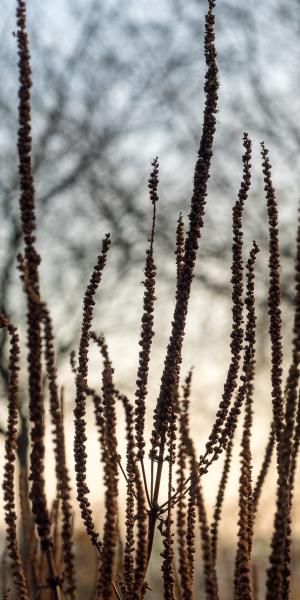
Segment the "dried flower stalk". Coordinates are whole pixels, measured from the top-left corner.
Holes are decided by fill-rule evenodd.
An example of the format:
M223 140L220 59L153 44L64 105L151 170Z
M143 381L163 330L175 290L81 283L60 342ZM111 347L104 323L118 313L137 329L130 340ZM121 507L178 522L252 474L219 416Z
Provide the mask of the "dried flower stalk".
M144 484L149 506L151 506L151 501L148 489L144 465L145 444L144 435L147 389L149 370L150 353L154 331L153 326L154 318L155 286L156 268L154 258L154 241L156 214L156 205L158 201L158 179L159 167L158 158L155 158L152 164L153 169L150 176L148 184L150 199L153 206L152 226L149 247L146 252L145 271L145 279L143 283L145 287L143 302L143 309L141 337L139 343L141 350L139 353L139 361L136 384L137 386L135 394L135 426L136 440L138 451L138 458L141 463Z
M4 316L0 313L0 327L6 329L10 337L10 348L8 369L9 373L8 398L8 413L7 428L5 440L4 475L3 479L4 501L4 507L6 527L7 551L12 563L12 569L15 586L20 600L29 600L29 596L22 562L19 550L16 525L17 517L15 509L15 487L14 480L16 455L18 412L18 388L19 384L18 377L20 355L19 336L16 327Z
M279 245L278 222L278 212L276 198L271 176L271 166L268 155L269 151L262 142L262 162L266 194L269 226L269 286L268 305L269 309L270 325L269 329L271 341L272 355L272 367L271 372L274 427L277 442L279 442L284 420L283 411L282 378L282 338L281 329L282 323L280 301L280 262Z
M179 573L183 600L188 600L193 598L193 576L194 536L193 534L195 526L195 508L193 500L189 495L188 513L184 496L181 495L178 500L177 507L177 543L179 559ZM177 461L178 465L177 476L177 489L182 489L185 479L185 474L187 459L187 436L189 436L189 407L191 388L192 370L190 370L185 380L183 391L183 398L179 410L179 433L178 456Z
M117 543L117 508L118 486L118 466L119 462L116 432L116 420L115 405L116 393L113 382L113 369L108 353L108 349L103 336L98 337L94 333L90 333L92 338L99 347L103 357L104 365L102 375L102 394L104 425L104 443L102 447L102 459L104 466L105 496L105 515L103 531L103 542L101 550L101 559L99 571L99 580L98 584L99 596L99 600L112 600L115 594L115 590L113 580L113 570L115 554Z
M170 417L173 411L178 391L179 370L181 361L181 354L189 299L200 235L203 225L204 209L206 201L207 190L216 122L215 114L217 110L218 90L218 70L216 61L215 36L214 30L215 20L214 14L215 0L208 0L208 10L205 21L205 29L204 48L207 67L206 80L204 89L206 98L204 112L203 128L194 175L194 185L189 218L189 230L186 235L184 256L182 269L176 292L176 300L172 325L172 329L165 359L159 395L154 413L150 458L158 462L152 501L154 512L157 508L165 449L166 438ZM153 511L149 519L149 538L151 547L156 520Z
M17 0L17 39L19 62L19 118L18 143L20 186L20 205L21 221L24 243L25 259L28 271L28 280L31 288L39 297L39 274L38 270L40 259L35 247L36 220L35 215L35 196L32 170L31 113L30 99L31 77L30 58L28 40L26 29L26 3L22 0ZM39 308L29 295L28 298L27 322L28 354L29 394L29 413L32 424L31 434L30 472L32 509L43 549L47 550L51 546L50 533L50 522L45 492L44 469L44 458L45 454L44 439L44 413L41 383L41 346L40 313Z
M290 571L291 519L293 472L293 442L296 424L296 418L299 378L300 374L299 368L300 350L300 226L298 223L297 240L297 251L295 267L295 306L292 349L292 360L289 370L285 390L285 408L277 445L278 457L278 476L275 519L271 546L270 563L267 579L267 600L272 600L274 596L273 582L278 586L277 591L279 600L288 597L290 592ZM263 158L267 152L263 146ZM268 158L264 160L269 165ZM278 399L274 406L278 405Z
M76 380L76 393L74 415L75 430L74 447L75 464L77 491L77 498L79 503L82 519L93 544L99 548L98 541L98 533L96 532L91 513L90 502L88 498L89 491L86 481L86 426L85 417L86 389L88 386L87 378L88 374L88 359L89 337L93 317L94 297L100 283L110 243L110 238L108 234L103 241L102 246L102 251L98 258L91 277L90 282L86 290L83 305L83 315L81 333L81 337L79 347L78 364Z

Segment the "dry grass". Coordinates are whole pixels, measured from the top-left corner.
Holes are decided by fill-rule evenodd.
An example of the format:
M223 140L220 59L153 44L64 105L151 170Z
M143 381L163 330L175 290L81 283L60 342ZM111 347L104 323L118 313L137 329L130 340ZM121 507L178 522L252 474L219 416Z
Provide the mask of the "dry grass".
M215 45L215 0L209 0L205 24L204 47L207 69L205 79L205 102L202 133L194 174L194 184L185 233L183 216L179 215L176 242L177 282L171 332L162 369L160 390L154 412L149 459L145 453L145 416L149 379L149 365L154 327L155 281L156 273L154 249L159 167L157 158L153 162L148 186L153 210L151 232L146 255L139 361L134 400L127 398L116 387L113 367L104 337L96 335L92 329L95 299L109 251L110 237L105 238L84 296L81 333L78 355L73 354L72 365L76 381L74 453L78 502L86 535L74 535L70 479L66 462L63 402L57 376L51 317L41 293L39 281L40 258L35 247L35 198L31 164L30 59L26 25L25 0L17 0L17 37L19 60L19 119L18 142L20 185L20 211L25 253L17 258L27 304L27 328L29 399L31 438L29 473L22 471L20 481L22 540L22 552L17 533L16 494L14 483L19 384L18 379L20 346L17 330L4 315L0 315L0 326L8 331L10 342L8 409L3 487L7 543L2 567L2 598L74 599L79 597L106 600L117 598L125 600L154 596L147 584L148 567L155 554L155 540L161 535L161 578L165 600L186 600L198 597L194 582L202 581L204 598L214 600L227 596L217 572L218 535L236 428L242 420L238 501L239 509L232 591L235 600L258 599L257 566L252 559L253 529L261 492L274 450L277 464L276 507L271 545L266 574L266 600L282 600L290 597L293 492L300 435L299 372L300 331L300 226L298 234L295 273L295 306L291 365L285 382L282 373L283 356L280 293L280 264L277 205L267 148L262 144L262 158L269 226L269 294L268 299L272 356L271 368L273 419L258 480L253 482L251 454L256 326L255 301L255 261L259 249L254 241L245 266L243 254L243 212L251 183L251 141L245 133L241 186L233 210L231 355L221 401L202 456L191 439L189 417L192 377L190 372L181 388L182 348L198 246L203 226L208 183L213 152L218 95L218 74ZM103 467L104 504L103 527L99 532L94 521L86 478L87 467L86 436L86 403L89 396L93 401ZM42 379L44 370L49 392L56 477L56 500L50 508L45 489L45 425ZM213 519L209 523L203 494L204 476L223 453L226 460L214 504ZM89 348L91 341L96 344L103 361L102 386L98 391L89 386ZM122 402L126 423L127 446L126 461L122 463L118 450L116 404ZM118 517L119 505L125 512L125 539L121 539ZM168 498L161 502L162 472L167 470ZM118 499L119 477L126 479L126 500ZM196 539L199 535L203 561L196 560ZM89 588L82 588L83 572L89 572ZM150 461L150 478L146 476L145 460Z

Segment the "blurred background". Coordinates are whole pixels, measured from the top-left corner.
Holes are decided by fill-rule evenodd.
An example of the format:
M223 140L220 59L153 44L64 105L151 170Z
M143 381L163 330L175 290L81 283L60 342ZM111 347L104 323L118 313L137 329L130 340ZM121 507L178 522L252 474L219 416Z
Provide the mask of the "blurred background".
M202 52L205 0L54 0L42 3L32 0L27 6L34 86L32 91L33 153L37 203L38 248L42 256L42 291L54 318L61 383L66 386L67 415L72 461L72 377L69 366L69 352L76 347L79 336L83 294L104 233L111 232L112 246L95 311L95 330L105 332L113 360L116 380L121 390L132 394L135 386L143 289L143 261L151 224L151 209L146 188L152 159L158 154L160 163L160 191L155 252L158 271L156 319L149 394L149 423L158 388L174 303L176 221L181 210L187 222L194 164L201 132L205 65ZM259 143L264 140L270 150L279 208L282 263L282 293L287 367L290 354L289 344L292 321L294 244L299 196L300 125L299 120L300 0L255 0L243 5L235 0L221 0L216 9L217 45L220 74L220 93L218 123L203 236L200 247L184 347L183 375L194 365L193 427L198 447L202 449L220 399L229 356L230 308L231 210L239 189L243 132L247 130L253 142L253 184L245 212L245 259L254 238L261 248L257 268L258 337L257 341L256 434L254 456L261 457L270 423L270 354L266 300L268 281L267 260L268 236ZM0 93L0 309L19 325L24 339L24 304L15 261L16 252L22 248L18 208L18 178L16 154L17 89L18 85L14 12L10 1L2 0L0 65L2 78ZM1 404L0 433L5 433L5 400L7 353L5 336L0 337ZM24 379L22 393L19 461L25 461L27 444L26 413L26 383ZM95 384L99 377L99 360L92 354L91 379ZM91 428L90 442L96 449L96 435ZM265 493L267 503L273 492L272 486ZM219 478L211 475L213 486ZM232 482L232 498L237 488Z

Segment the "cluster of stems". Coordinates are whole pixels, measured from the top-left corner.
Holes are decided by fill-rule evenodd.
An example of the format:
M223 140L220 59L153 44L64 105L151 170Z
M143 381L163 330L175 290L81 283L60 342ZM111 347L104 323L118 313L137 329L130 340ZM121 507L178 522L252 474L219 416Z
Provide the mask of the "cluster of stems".
M278 211L268 151L262 143L262 163L269 229L269 277L268 304L271 363L272 420L262 463L255 484L253 478L252 436L253 432L256 325L255 296L255 273L258 245L253 241L244 270L243 212L250 191L252 146L247 133L243 136L242 177L237 199L232 210L232 321L229 364L215 418L208 432L203 451L196 451L190 425L192 369L188 372L181 390L181 369L186 323L199 243L203 228L214 142L219 85L215 43L215 0L209 0L205 19L204 50L206 65L203 126L194 173L193 186L186 231L182 212L178 217L176 233L176 287L170 335L163 364L159 392L153 412L152 431L149 446L149 473L146 462L146 412L149 405L149 370L154 328L156 269L154 254L159 165L157 157L153 161L148 187L152 210L152 225L145 258L143 304L136 388L133 401L118 390L106 339L92 330L96 299L111 242L108 234L104 239L83 298L82 321L78 351L72 353L71 364L75 380L74 417L74 453L77 499L83 525L97 557L97 573L91 596L96 600L141 600L152 591L147 582L149 564L154 555L155 539L160 533L162 545L161 565L164 600L191 600L198 597L195 586L199 562L196 558L198 537L202 553L201 576L205 600L220 600L223 584L218 576L218 550L223 506L232 463L236 429L243 414L240 459L236 551L233 573L233 595L235 600L255 600L256 585L253 581L252 553L254 526L262 490L275 448L277 473L274 524L266 583L266 600L284 600L290 598L294 487L300 440L300 219L296 242L294 319L290 362L286 381L283 380L283 358ZM50 312L40 293L39 265L41 260L36 248L35 191L32 169L31 114L30 100L31 76L25 0L17 0L17 40L19 63L19 114L18 147L20 183L20 217L24 249L18 260L27 306L27 337L28 413L31 426L29 472L23 469L20 474L20 501L24 551L18 539L15 480L19 395L20 344L17 329L6 316L0 314L0 326L8 335L10 345L8 366L9 376L7 399L8 410L3 479L6 547L1 569L3 598L77 600L79 587L73 529L74 508L66 452L66 436L63 401L58 379L55 339ZM102 529L95 523L87 479L87 401L93 403L103 477L104 500ZM45 400L48 396L57 492L50 511L45 488ZM210 522L204 492L205 476L223 453L224 463L216 496L208 499L214 511ZM103 365L98 387L89 385L89 356L91 340L95 344ZM120 406L124 412L126 451L123 458L119 452L117 417ZM126 479L125 501L119 506L120 474ZM124 530L120 525L120 507L126 516ZM6 584L7 558L11 566L11 577Z

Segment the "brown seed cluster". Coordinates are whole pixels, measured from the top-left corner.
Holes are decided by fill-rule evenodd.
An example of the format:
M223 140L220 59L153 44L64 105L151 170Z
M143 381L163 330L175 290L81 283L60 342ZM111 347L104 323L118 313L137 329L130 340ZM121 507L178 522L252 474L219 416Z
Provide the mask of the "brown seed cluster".
M277 442L279 441L283 423L282 371L282 336L281 331L282 323L280 301L280 262L279 243L278 220L278 212L276 198L271 176L271 166L268 155L269 151L262 142L262 162L266 195L269 226L269 291L268 302L270 322L270 332L272 352L272 372L271 370L274 425Z
M218 584L216 570L212 552L211 538L204 500L202 488L194 446L190 438L189 440L189 451L191 475L191 479L190 494L194 501L198 514L198 518L200 526L200 535L204 568L203 569L204 582L205 592L207 600L219 600Z
M142 330L139 344L141 348L139 355L139 361L136 384L137 388L135 394L136 397L135 420L136 442L138 447L138 459L143 461L145 444L144 437L144 432L147 390L149 369L150 353L152 341L154 334L153 325L154 317L153 319L155 296L155 282L156 270L153 251L156 214L156 205L158 201L158 195L157 191L158 185L158 174L159 166L157 158L152 163L153 169L149 179L148 187L153 208L153 212L151 236L149 242L149 247L146 252L145 273L145 279L144 283L145 289L143 303Z
M137 462L137 450L134 437L134 428L133 409L127 397L121 394L120 398L124 406L126 421L127 445L127 466L126 470L127 482L126 515L126 527L127 531L124 552L124 559L123 576L125 585L124 598L139 600L144 596L144 585L147 566L147 517L145 495L142 481ZM137 524L137 532L135 536L135 521ZM132 555L135 549L135 559Z
M28 271L28 281L32 290L39 296L39 276L38 269L40 258L35 247L35 233L36 227L34 186L32 172L31 108L30 104L31 74L29 48L26 30L26 6L24 0L17 0L17 39L19 62L19 118L18 143L20 186L20 208L25 257ZM26 298L28 303L27 320L28 360L29 395L29 411L32 424L31 433L30 475L31 483L31 496L33 513L42 545L46 549L49 545L50 523L45 492L44 469L44 457L45 453L44 440L44 412L41 385L41 346L40 313L39 308L30 295Z
M71 600L75 600L77 596L76 591L76 582L73 543L73 515L74 511L72 505L70 479L68 471L66 458L65 439L62 399L60 397L57 379L56 359L54 347L54 337L52 323L49 312L46 306L42 305L44 332L45 358L47 376L49 391L51 420L53 428L52 433L53 439L58 498L61 502L62 520L62 528L61 532L64 570L63 568L64 591Z
M110 238L107 234L102 244L102 251L98 258L91 277L90 282L86 290L83 305L83 314L81 336L79 347L77 375L76 378L76 393L74 415L75 430L74 447L75 466L77 489L77 498L79 502L82 518L89 536L90 536L93 544L98 546L98 534L95 530L88 495L89 491L86 481L86 427L85 416L86 408L85 404L86 400L86 389L88 385L87 379L88 375L88 355L90 332L93 316L93 311L95 303L94 297L101 279L110 243Z
M252 583L251 558L253 527L252 479L252 460L250 442L251 438L252 418L252 390L250 386L247 393L241 447L241 472L240 477L239 500L238 540L235 564L234 585L234 594L236 599L252 600L253 596Z
M298 385L299 385L300 333L300 228L298 223L297 240L297 250L295 266L295 306L292 349L292 360L289 370L285 387L285 409L283 414L277 447L278 477L275 520L273 536L271 546L270 565L267 580L267 599L271 600L275 597L271 582L275 581L279 591L279 600L289 597L290 591L291 531L291 513L295 467L294 458L294 441L297 434L297 402L299 394ZM278 399L274 395L274 406L278 405ZM273 354L273 369L275 370ZM279 381L277 385L279 391Z
M180 213L178 219L177 223L176 236L176 248L175 255L176 253L177 276L177 286L179 281L181 273L183 263L184 253L184 244L185 240L184 233L184 225L182 213Z
M14 479L16 455L18 415L18 396L19 380L18 376L20 355L19 337L16 329L5 316L0 315L0 328L6 328L10 337L10 352L8 369L9 373L8 402L8 411L7 430L5 440L4 475L3 479L4 501L4 507L6 527L7 551L12 563L12 569L15 586L20 600L29 600L29 596L26 583L24 571L19 549L16 524L17 518L15 504L16 500L15 496Z
M216 564L217 556L218 531L221 518L221 514L222 508L224 501L225 492L228 481L229 474L231 465L232 451L233 447L233 435L227 445L224 463L221 477L216 498L216 501L213 514L213 518L210 531L211 535L212 555L214 561Z
M204 474L207 472L209 466L217 459L234 435L243 403L252 388L252 383L254 375L254 356L256 332L255 300L254 293L254 267L257 254L259 250L257 245L254 240L247 265L247 282L245 302L247 312L247 316L245 332L245 341L242 371L240 378L240 384L237 390L236 397L227 417L224 425L220 433L218 443L214 449L214 453L208 461L205 456L200 461L200 472Z
M254 519L257 510L259 501L263 487L264 482L266 477L271 463L275 442L274 426L272 422L264 456L262 463L253 492L253 517Z
M127 397L121 396L121 400L124 407L126 420L127 446L126 455L127 459L126 470L127 485L126 506L126 518L125 523L126 529L123 565L123 578L124 586L123 593L125 600L129 599L133 597L134 574L134 559L133 554L135 545L134 526L134 516L135 468L134 468L136 460L135 451L135 443L132 426L133 424L133 410Z
M206 445L206 455L202 461L206 462L206 456L212 452L217 441L220 430L226 418L232 397L236 388L243 344L243 254L242 256L243 244L242 219L245 202L247 199L251 181L251 142L245 132L243 142L245 151L242 159L243 165L243 176L238 195L238 199L233 208L232 216L233 234L232 257L232 265L231 269L232 273L232 315L231 348L231 359L225 383L222 397L209 439Z
M102 460L104 467L105 501L105 514L103 530L103 540L101 550L101 559L100 563L98 588L99 592L99 600L109 600L114 598L113 577L113 573L114 561L117 543L117 508L118 486L118 449L116 433L116 394L113 382L113 368L110 360L106 343L103 336L98 337L92 333L92 337L99 347L101 351L104 363L102 375L102 394L104 425L104 443L102 449Z
M159 395L154 413L150 457L152 461L158 461L152 501L155 508L157 504L159 493L168 428L176 426L174 421L180 369L182 348L190 293L192 283L199 240L204 221L203 221L215 129L218 94L218 71L216 59L215 38L214 28L215 24L214 10L215 0L209 0L205 24L204 50L207 66L205 88L205 104L202 134L194 174L194 184L189 217L189 229L186 235L183 263L180 277L177 284L175 308L172 323L172 327L164 364Z
M177 523L177 541L179 560L179 571L183 600L187 600L192 597L195 547L194 543L195 513L195 506L193 498L190 494L189 499L188 508L184 496L180 494L177 504L176 525ZM178 466L177 473L177 489L181 490L184 486L188 455L187 448L187 438L190 434L189 421L189 406L191 390L192 370L190 370L186 378L183 390L183 396L179 411L179 434L178 455L177 462Z

